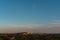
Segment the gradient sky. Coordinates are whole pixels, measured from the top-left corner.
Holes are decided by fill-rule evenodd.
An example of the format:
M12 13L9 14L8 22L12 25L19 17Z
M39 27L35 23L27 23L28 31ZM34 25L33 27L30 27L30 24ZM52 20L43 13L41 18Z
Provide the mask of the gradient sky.
M60 0L0 0L0 32L17 32L26 31L39 32L54 32L52 33L56 32L55 33L58 32L59 32L60 26ZM57 29L56 30L56 28L57 28ZM59 28L59 29L58 30L58 28ZM47 30L48 30L49 31L47 31Z

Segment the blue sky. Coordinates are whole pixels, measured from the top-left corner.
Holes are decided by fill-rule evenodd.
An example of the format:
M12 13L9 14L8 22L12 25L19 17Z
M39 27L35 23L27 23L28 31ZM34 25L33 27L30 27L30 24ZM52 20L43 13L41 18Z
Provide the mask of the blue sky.
M2 28L1 30L4 30L4 28L6 28L5 30L7 29L8 30L9 28L15 28L16 27L17 29L22 27L22 28L25 28L26 27L27 30L29 29L32 28L32 32L34 29L35 31L38 30L38 28L44 27L43 28L52 27L51 25L58 23L57 25L60 24L60 0L0 0L0 28ZM35 30L35 27L36 27L36 30ZM23 25L21 26L21 25ZM17 26L16 26L17 25ZM42 25L42 26L41 25ZM8 29L7 28L8 28Z

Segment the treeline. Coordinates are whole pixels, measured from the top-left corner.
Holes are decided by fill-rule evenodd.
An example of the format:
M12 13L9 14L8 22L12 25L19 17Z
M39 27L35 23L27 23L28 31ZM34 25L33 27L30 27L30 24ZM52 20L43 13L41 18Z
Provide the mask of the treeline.
M0 40L60 40L60 34L41 34L43 35L39 34L33 34L23 35L19 33L15 33L13 34L0 34Z

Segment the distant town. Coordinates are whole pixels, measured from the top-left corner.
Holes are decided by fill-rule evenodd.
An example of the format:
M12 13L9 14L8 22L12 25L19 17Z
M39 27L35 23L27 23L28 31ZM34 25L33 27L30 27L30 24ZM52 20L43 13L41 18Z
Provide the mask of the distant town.
M60 40L60 34L45 34L47 33L43 34L39 34L31 32L21 32L19 33L1 33L0 36L0 40Z

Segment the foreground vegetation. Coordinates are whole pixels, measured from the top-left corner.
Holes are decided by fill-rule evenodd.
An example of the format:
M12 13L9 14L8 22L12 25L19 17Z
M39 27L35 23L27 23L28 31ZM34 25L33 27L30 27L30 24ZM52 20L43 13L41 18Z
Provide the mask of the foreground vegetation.
M11 34L0 34L0 40L60 40L60 34L30 34L24 35L20 33L15 33Z

